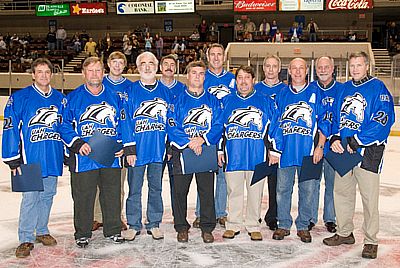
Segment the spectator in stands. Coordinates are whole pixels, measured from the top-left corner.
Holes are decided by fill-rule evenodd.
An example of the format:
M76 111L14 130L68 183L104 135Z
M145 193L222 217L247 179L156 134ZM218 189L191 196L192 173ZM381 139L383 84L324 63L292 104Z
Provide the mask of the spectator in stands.
M261 35L266 36L269 34L271 28L270 25L265 18L262 21L262 22L259 27L259 32L260 30Z
M163 54L163 48L164 44L163 39L159 34L156 34L155 37L155 43L157 59L161 59L161 58Z
M317 40L317 33L319 29L318 26L315 21L314 21L312 17L311 19L307 26L307 30L309 34L309 41L312 42L316 42Z
M28 44L32 43L33 39L30 33L31 32L27 32L25 36L23 38L27 43Z
M276 20L273 20L270 28L270 34L271 38L274 38L275 34L279 28L279 26L277 24Z
M299 42L302 34L302 28L299 24L298 22L293 22L292 28L291 26L289 30L289 35L291 42Z
M138 37L142 37L143 35L142 29L141 31L139 24L134 31L134 34Z
M186 41L185 37L182 37L180 43L180 47L181 51L185 51L183 50L187 49L188 45L187 41Z
M113 43L112 42L112 41L110 33L107 32L105 37L104 40L106 44L109 42Z
M150 32L146 32L146 35L144 39L145 43L145 51L151 51L153 40L154 39L150 36Z
M128 64L132 64L133 63L132 54L133 46L132 42L130 38L128 38L123 44L123 52L128 62Z
M202 19L201 23L198 27L198 31L200 36L200 40L201 42L205 42L207 38L208 29L208 25L205 19Z
M190 35L189 39L193 41L198 41L200 40L200 36L197 30L194 30L192 34Z
M279 29L277 29L275 34L272 39L272 42L275 43L283 43L284 39L284 37L282 33L281 33Z
M4 40L8 46L9 45L10 45L11 40L11 36L9 32L7 32L8 33L4 36Z
M396 43L398 39L399 31L398 33L398 28L395 21L392 21L388 23L388 30L389 46L389 50L391 51L395 50L396 46Z
M10 37L10 42L15 42L19 41L19 38L17 34L15 32L11 38Z
M131 36L131 31L128 31L128 32L124 34L123 39L122 41L125 42L127 42Z
M64 41L65 41L67 37L67 33L63 26L61 25L60 25L56 32L56 36L57 50L63 50L64 48Z
M245 31L244 35L243 36L243 41L246 42L252 42L253 40L253 36L251 32Z
M210 41L215 42L217 41L217 37L218 27L214 21L213 21L209 28L210 37Z
M150 35L150 27L146 24L148 23L144 23L142 31L144 35L147 35L148 32Z
M93 41L93 38L90 37L88 42L85 45L84 50L88 55L89 57L96 56L97 56L96 50L97 46L96 42Z
M87 33L85 29L83 29L79 36L79 38L81 42L81 48L85 48L86 42L88 42L89 38L89 34Z
M56 34L54 28L51 28L47 35L46 40L48 44L48 51L51 52L55 50L56 48Z
M139 49L140 45L136 35L134 34L132 34L132 63L134 64L136 63L136 59L139 53Z
M236 22L235 27L234 25L235 39L238 40L242 40L242 36L244 29L244 25L242 24L240 19L239 18Z
M107 41L105 46L103 50L104 59L108 59L109 55L113 52L114 52L114 48L111 41Z
M256 31L256 24L255 26L254 22L252 22L250 18L247 18L247 21L245 25L244 30L246 32L248 32L252 34Z
M79 38L79 34L78 33L74 34L74 35L72 39L72 47L76 53L77 53L81 52L82 48L81 47L81 43Z
M0 50L7 50L7 46L5 41L4 40L3 36L0 36Z

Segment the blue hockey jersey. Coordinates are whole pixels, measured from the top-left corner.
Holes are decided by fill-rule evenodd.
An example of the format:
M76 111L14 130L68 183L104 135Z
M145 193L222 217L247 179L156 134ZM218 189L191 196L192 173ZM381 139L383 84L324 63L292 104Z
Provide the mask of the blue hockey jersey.
M338 93L334 105L332 131L332 142L339 138L342 140L348 138L349 144L353 149L357 149L364 157L360 166L372 172L379 173L382 165L384 148L392 125L394 124L395 118L393 99L390 93L382 81L372 77L369 77L359 82L350 81L346 82L342 91Z
M227 70L223 70L221 74L216 74L211 71L208 68L205 74L204 87L204 88L207 92L215 96L219 99L221 99L226 96L236 91L236 85L235 76L230 72L225 71Z
M261 81L254 85L254 87L258 92L275 100L276 96L279 92L279 91L287 89L288 87L285 83L281 82L279 82L276 84L271 86L267 84L263 81Z
M126 93L129 89L133 82L128 79L124 77L120 78L122 79L118 81L114 81L108 76L110 75L106 75L103 79L103 84L108 88L112 89L117 92L117 93L121 98L122 99L126 98Z
M168 128L167 128L169 139L172 145L179 149L184 149L190 141L190 138L202 136L205 140L207 145L216 145L222 136L223 125L221 120L222 112L220 101L215 97L205 92L198 96L194 96L185 89L185 92L176 98L173 103L173 111L170 112L168 116Z
M170 90L173 99L174 99L179 95L183 93L185 91L186 85L183 83L177 80L174 80L170 85L166 85L162 82L161 78L159 81L166 87Z
M236 92L227 96L222 100L223 106L224 138L226 162L226 171L235 171L254 170L257 164L264 162L268 159L268 149L270 141L274 147L275 143L269 135L268 130L271 123L276 121L275 114L275 105L271 99L254 90L248 97L242 97Z
M58 176L62 175L63 161L63 145L59 134L57 128L61 121L61 115L65 99L63 94L54 89L50 89L49 93L45 94L33 84L12 94L9 99L5 108L4 115L4 119L2 145L2 157L4 162L14 169L21 164L41 163L42 177L54 176Z
M308 84L297 93L290 85L288 90L281 91L276 97L276 103L278 107L279 118L279 127L275 129L280 137L277 141L283 140L277 143L278 148L282 153L280 160L280 167L283 168L293 166L302 166L302 161L304 156L309 156L313 155L314 149L314 142L318 135L318 129L327 137L330 135L330 122L324 119L326 112L326 106L322 105L322 100L324 96L322 91L314 85Z
M82 144L90 139L96 130L117 141L121 141L120 132L120 115L122 107L122 101L117 92L107 87L103 84L101 92L97 95L93 95L85 85L81 85L67 96L67 105L63 112L63 122L60 128L60 132L62 139L71 152L69 162L70 171L75 172L82 172L104 168L106 167L91 159L87 156L80 156L79 151ZM121 159L116 157L114 162L111 167L116 168L121 168Z
M172 96L168 88L158 81L153 89L146 88L140 81L135 81L128 92L128 98L124 105L126 117L122 121L122 137L124 146L124 150L127 155L136 155L137 159L135 165L140 166L156 162L162 163L164 158L166 139L166 132L167 112L171 103Z

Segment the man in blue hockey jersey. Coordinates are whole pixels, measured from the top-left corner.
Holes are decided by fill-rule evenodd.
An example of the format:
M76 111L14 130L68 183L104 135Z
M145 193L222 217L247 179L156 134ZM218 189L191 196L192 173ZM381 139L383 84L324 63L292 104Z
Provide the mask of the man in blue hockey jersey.
M280 58L274 55L266 56L263 63L263 68L265 79L254 85L254 88L260 93L266 96L275 100L276 95L282 90L287 90L287 85L279 80L279 74L281 70L281 62ZM277 214L276 195L276 191L277 175L274 171L268 178L268 209L265 215L264 219L266 223L270 230L276 230L278 226L277 223Z
M174 228L178 232L177 237L178 242L188 242L188 231L190 226L186 219L187 215L187 197L192 179L193 173L189 174L185 174L182 164L182 149L189 148L199 155L202 153L202 145L216 145L220 139L222 134L221 107L219 100L210 94L206 93L203 86L205 75L205 66L203 62L196 61L190 63L187 68L187 72L188 86L184 93L178 96L174 101L173 106L173 110L168 117L168 134L172 149L172 156L174 176ZM212 232L216 225L214 202L214 172L199 172L193 174L196 176L197 190L200 200L201 209L200 212L200 228L202 232L202 238L205 243L211 243L215 241Z
M322 105L323 93L315 86L306 82L307 70L307 64L305 60L301 58L295 58L290 62L288 70L292 80L288 90L281 91L276 98L276 103L278 107L278 112L280 116L278 134L282 136L282 143L278 144L278 149L282 150L277 176L277 194L278 228L273 234L273 239L277 240L281 240L290 234L290 229L293 222L292 218L290 214L291 210L292 196L294 181L296 172L300 177L300 170L305 156L312 156L314 165L323 159L323 149L325 144L326 138L329 134L329 124L324 118L327 109ZM315 184L313 180L299 181L298 184L299 201L298 212L298 216L295 222L297 230L297 235L302 242L309 243L312 239L308 227L312 214L312 201Z
M110 54L107 60L107 64L111 72L103 78L103 83L105 87L114 89L124 102L126 93L129 89L132 83L130 80L122 76L122 74L126 66L127 62L125 55L119 51L115 51ZM102 227L102 214L100 205L99 200L99 191L97 191L94 213L94 219L92 229L94 231ZM124 185L126 180L127 172L127 168L122 168L121 173L121 229L126 230L127 228L122 211L125 193L124 189Z
M22 196L18 228L18 233L20 245L16 249L16 257L22 258L30 255L30 251L34 248L35 241L39 242L46 246L52 246L57 244L56 240L51 236L48 227L49 216L57 186L57 176L62 175L63 161L63 146L57 128L61 121L62 104L65 100L63 94L50 87L50 82L52 75L52 64L46 58L38 58L32 64L32 77L34 81L32 85L18 91L11 95L5 107L2 143L2 157L4 162L8 164L13 174L21 173L20 165L40 163L44 189L43 192L36 191L24 192Z
M329 56L321 56L315 60L316 72L318 79L312 83L320 89L325 95L324 99L322 100L323 104L327 106L327 114L326 119L332 122L332 107L336 94L342 90L342 84L336 81L333 76L334 74L334 59ZM336 223L334 207L333 191L335 171L325 158L323 161L323 175L325 182L324 200L323 219L326 228L328 232L335 233L336 231ZM321 180L315 180L316 188L314 192L313 215L309 227L310 231L318 221L318 217L320 189ZM329 148L327 143L324 148L324 154L328 152Z
M92 236L92 226L94 205L97 189L99 187L99 197L103 215L103 235L117 244L125 241L120 234L121 230L120 216L121 210L120 194L121 184L121 162L122 150L116 154L112 166L106 166L88 157L92 149L88 142L96 130L116 141L121 141L119 121L122 107L122 102L118 93L102 84L104 72L103 62L98 57L90 57L84 60L82 73L86 83L81 85L67 96L67 105L63 112L63 122L60 128L60 135L70 151L69 164L71 175L72 196L74 203L74 218L75 236L77 247L87 247Z
M343 92L338 92L334 103L331 148L333 152L342 153L346 150L351 153L357 151L363 155L363 161L342 177L335 172L334 195L334 201L337 223L337 231L334 236L324 239L323 243L329 246L337 246L343 244L354 244L355 240L353 235L354 227L353 220L356 197L357 184L362 198L364 217L363 229L364 237L364 245L361 257L373 259L377 258L378 243L377 234L379 230L379 212L378 208L380 175L383 159L383 155L388 136L395 119L393 99L390 93L382 81L368 75L369 65L369 56L364 52L356 52L349 55L349 68L352 79L344 84ZM343 148L341 141L347 141L347 146Z
M231 72L224 70L223 65L225 60L224 47L220 44L214 43L208 48L207 52L208 68L205 75L204 85L204 89L211 94L215 96L220 100L226 96L232 93L236 90L235 77ZM216 217L219 223L224 227L227 217L226 207L227 197L227 191L225 178L222 167L220 168L216 176L215 199L215 207ZM200 208L198 198L195 211L196 217L193 226L199 228L199 212Z
M145 226L148 234L152 235L153 239L157 240L165 238L159 227L162 220L163 212L162 187L162 164L165 156L167 111L171 101L171 95L168 88L155 79L158 66L158 61L154 54L150 52L144 52L138 56L136 62L140 75L140 80L133 83L128 93L127 100L124 106L126 117L122 122L122 135L125 153L129 167L128 174L129 194L126 203L126 211L129 228L129 230L123 232L124 237L129 240L134 240L136 235L140 234L142 227L142 190L144 179L144 174L147 168L148 193L147 206L147 222Z
M262 197L265 179L251 186L251 182L256 165L268 161L270 165L278 163L280 153L269 151L272 139L269 136L269 129L271 122L274 122L275 106L272 99L261 94L253 87L254 83L254 70L249 66L241 66L236 72L236 77L237 91L227 96L222 100L224 109L223 113L224 131L223 144L224 153L219 153L219 165L227 164L225 173L228 191L228 218L226 224L226 230L223 235L224 238L232 239L239 233L243 224L253 241L257 241L262 240L261 230L259 219L260 218ZM243 184L246 184L247 194L247 202L244 204L244 195ZM243 209L246 203L246 217L243 216Z
M184 92L186 87L183 83L175 79L175 74L177 67L177 60L175 56L171 54L163 56L160 61L160 70L162 75L159 81L169 89L173 99ZM173 213L173 202L174 204L173 195L173 184L174 186L173 177L173 168L171 158L172 157L171 152L166 152L168 153L163 163L163 172L166 165L168 168L169 179L170 185L170 192L172 215Z

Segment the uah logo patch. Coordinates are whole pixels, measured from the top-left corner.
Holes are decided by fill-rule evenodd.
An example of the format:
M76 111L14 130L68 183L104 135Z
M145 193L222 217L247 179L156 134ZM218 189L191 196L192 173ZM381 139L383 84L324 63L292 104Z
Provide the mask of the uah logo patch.
M209 126L211 125L212 111L208 106L203 104L201 107L193 108L189 111L187 116L184 118L183 125L190 124L196 125L204 127Z
M300 118L301 119L305 122L306 122L307 126L310 127L312 126L312 114L313 110L306 102L302 101L300 101L300 102L286 106L285 110L282 115L281 120L290 120L296 122L298 122Z
M322 101L323 105L329 105L329 107L332 107L334 100L334 98L332 97L326 96L328 97L325 97Z
M219 99L221 99L226 96L230 94L231 92L231 90L227 87L224 85L222 84L217 86L213 86L209 88L208 87L208 92L213 95Z
M263 113L258 109L252 106L248 106L247 108L243 108L235 109L229 117L228 120L228 124L232 123L243 127L249 128L251 123L256 126L257 126L258 130L261 130L263 125L262 121L262 117Z
M355 93L353 96L349 96L345 97L343 102L341 106L341 113L349 114L352 113L356 116L356 120L359 122L362 122L364 118L364 111L367 105L367 103L363 96L359 93Z
M34 126L36 125L45 126L52 129L52 125L57 122L58 118L58 109L56 106L52 105L50 107L46 107L40 108L37 110L35 115L29 120L28 127Z
M155 98L154 100L143 101L135 112L133 117L143 116L148 117L153 119L157 119L157 116L160 116L164 121L166 120L166 116L168 105L163 99L159 98Z
M85 112L81 115L79 124L80 123L87 120L95 122L101 124L105 125L107 120L107 119L112 123L115 128L116 124L116 123L114 119L116 115L116 111L114 107L108 104L108 103L104 101L99 104L93 104L87 107Z

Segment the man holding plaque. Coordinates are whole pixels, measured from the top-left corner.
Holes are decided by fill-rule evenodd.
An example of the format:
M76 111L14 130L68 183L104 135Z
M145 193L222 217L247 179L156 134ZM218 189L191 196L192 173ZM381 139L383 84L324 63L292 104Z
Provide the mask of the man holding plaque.
M395 119L393 99L390 93L382 81L368 75L369 65L369 56L364 52L356 52L349 55L349 68L352 79L344 84L343 90L336 95L333 111L333 120L331 146L333 152L341 154L346 150L350 153L357 152L364 156L362 162L342 177L336 171L334 187L334 202L337 221L337 231L334 236L324 239L323 243L329 246L337 246L343 244L355 244L355 239L353 235L354 227L353 220L356 198L356 186L358 186L362 198L364 217L363 229L364 237L364 245L362 253L363 258L375 259L377 257L378 243L377 234L379 230L379 213L378 208L380 175L383 159L383 155L388 136ZM343 142L347 142L347 146L343 147Z
M57 186L57 176L62 175L63 161L63 146L57 128L61 121L62 104L65 100L63 94L54 89L50 85L52 74L52 64L46 58L38 58L31 65L33 84L12 94L7 103L4 113L4 119L2 145L2 157L4 162L9 165L13 175L29 176L30 170L25 174L21 174L21 165L40 164L42 182L44 191L23 191L20 211L18 233L20 244L16 250L16 257L22 258L30 255L30 251L34 248L35 240L46 246L52 246L58 243L50 234L48 227L49 216Z
M171 143L174 178L174 228L178 232L177 237L178 242L188 242L188 231L190 226L187 220L187 197L192 179L194 173L196 177L197 187L200 200L200 228L202 232L202 238L205 243L211 243L215 241L212 232L216 225L214 202L214 171L184 173L185 165L196 166L196 162L188 163L184 163L182 157L182 150L192 150L197 155L201 155L203 150L202 145L216 145L220 139L222 134L221 111L221 105L218 99L210 94L206 93L203 86L205 77L206 66L200 61L190 62L187 68L187 72L188 86L184 93L180 94L173 102L173 110L168 117L168 128L167 132Z
M121 190L121 162L122 150L115 154L107 149L104 154L105 146L97 146L92 148L89 144L92 137L99 132L105 137L105 141L110 139L116 142L120 139L119 122L122 102L116 91L102 84L104 69L103 61L96 57L89 57L84 61L82 73L86 83L81 85L68 95L66 106L63 113L63 122L60 129L61 136L70 151L69 162L71 177L72 196L74 203L74 222L76 243L78 247L86 247L89 243L92 233L93 211L97 188L99 188L99 196L103 217L103 233L105 237L116 243L121 243L125 241L120 234L121 230L120 214L121 210L120 194ZM95 154L106 159L91 159ZM112 163L107 164L102 162Z

